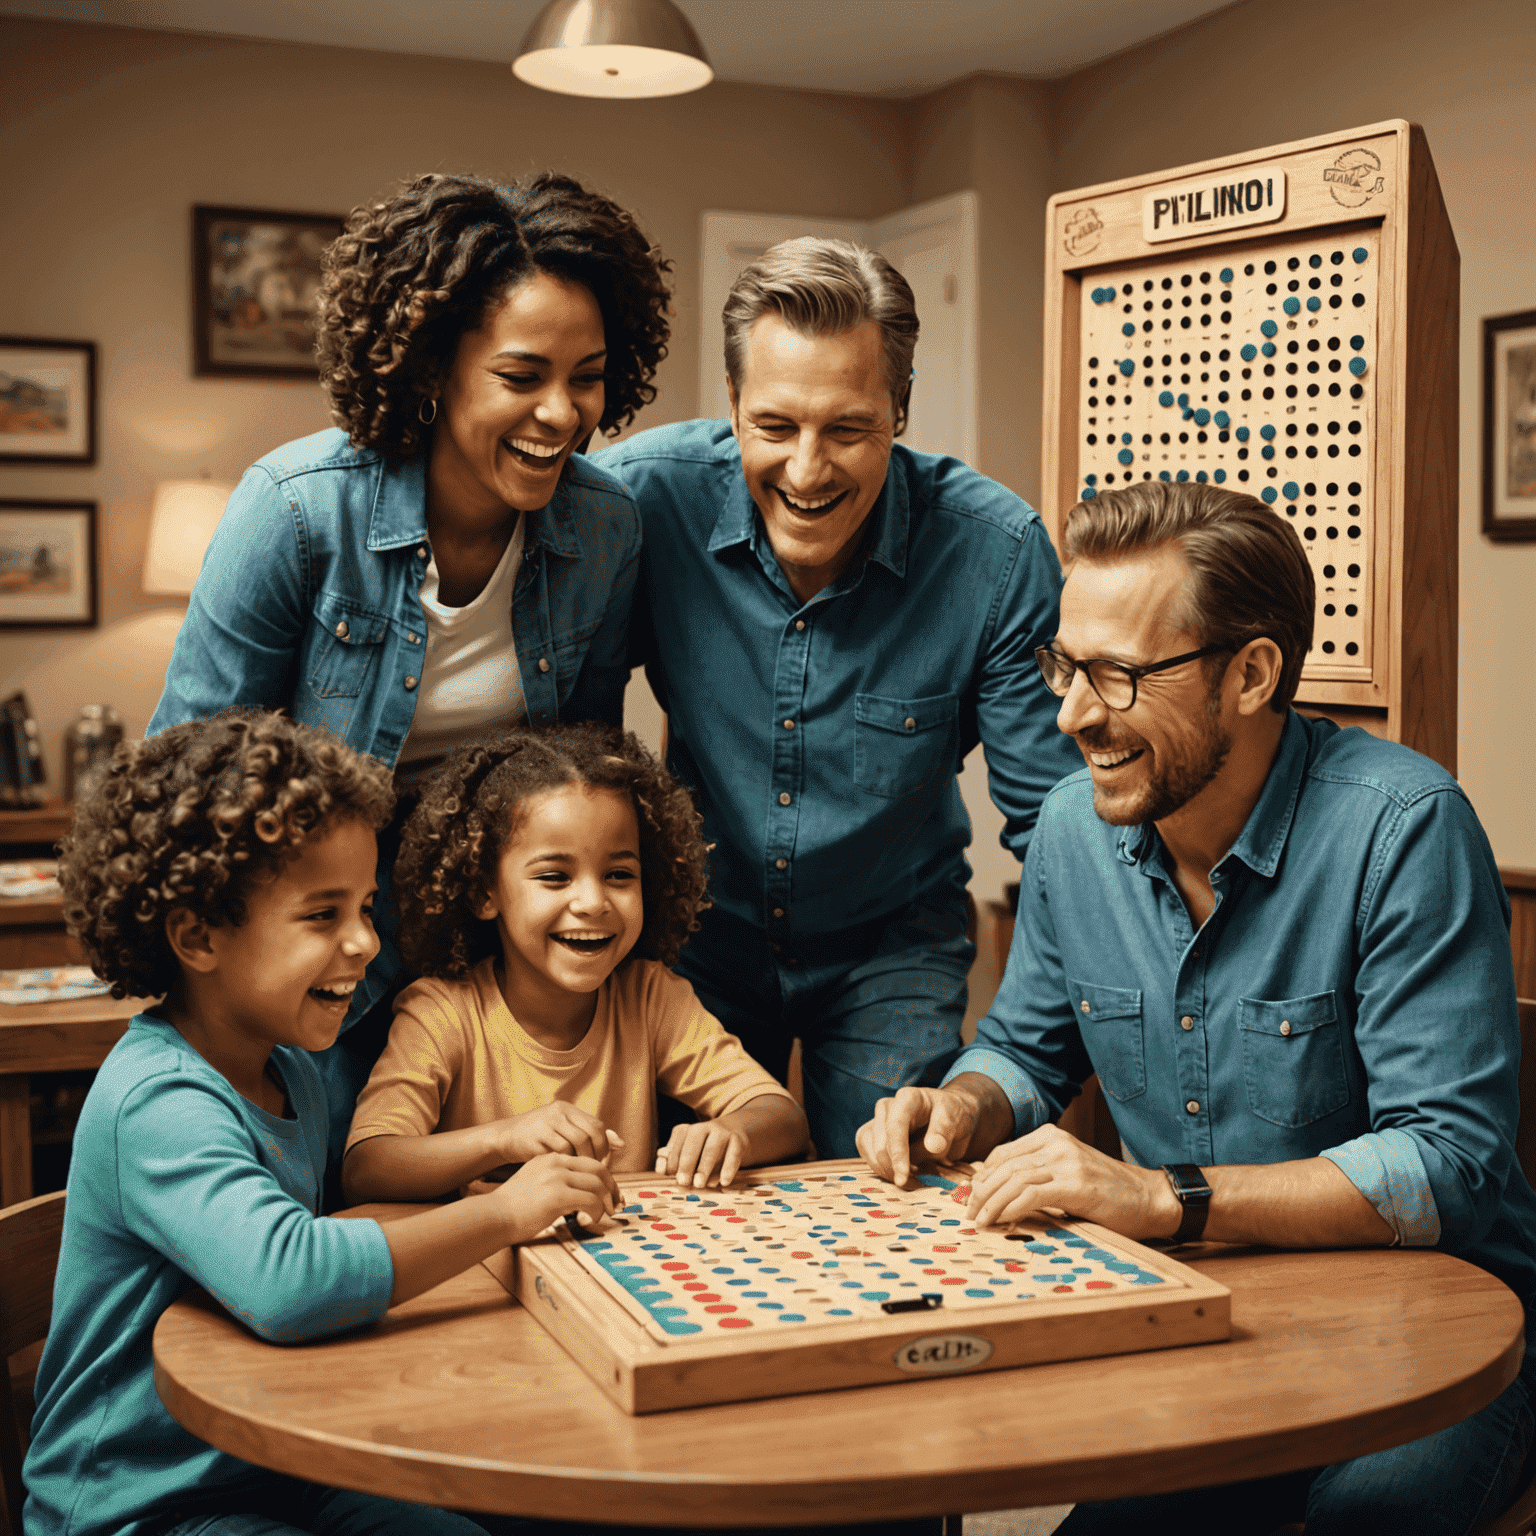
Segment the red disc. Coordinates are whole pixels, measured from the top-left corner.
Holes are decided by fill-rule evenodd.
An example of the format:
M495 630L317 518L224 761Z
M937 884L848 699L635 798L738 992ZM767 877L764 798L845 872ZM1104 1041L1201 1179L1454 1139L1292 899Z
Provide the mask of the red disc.
M709 1313L727 1313L736 1311L735 1304L721 1303L716 1305L705 1306L705 1311Z
M1055 1293L1070 1293L1074 1288L1069 1285L1059 1285L1052 1288Z
M940 1283L950 1285L963 1285L967 1283L966 1277L960 1276L951 1277L947 1276L942 1278Z
M1090 1280L1085 1283L1087 1289L1113 1289L1113 1282L1098 1280Z
M941 1268L927 1268L922 1272L926 1275L940 1275L944 1274L944 1270Z
M718 1326L726 1328L745 1328L753 1326L752 1320L745 1318L730 1316L717 1319Z

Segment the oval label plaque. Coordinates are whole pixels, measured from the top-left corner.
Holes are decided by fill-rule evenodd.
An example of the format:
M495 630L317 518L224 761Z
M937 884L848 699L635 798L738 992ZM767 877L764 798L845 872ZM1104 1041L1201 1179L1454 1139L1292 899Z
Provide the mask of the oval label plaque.
M961 1372L975 1368L987 1361L993 1350L992 1342L984 1337L961 1333L952 1333L926 1336L903 1344L894 1354L893 1361L897 1368L909 1374L947 1374Z

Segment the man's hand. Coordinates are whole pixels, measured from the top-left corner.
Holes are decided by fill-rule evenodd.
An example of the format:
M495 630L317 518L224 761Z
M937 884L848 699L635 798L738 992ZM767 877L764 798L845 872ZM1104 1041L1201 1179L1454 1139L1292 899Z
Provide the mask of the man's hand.
M878 1100L873 1119L858 1130L855 1144L876 1175L903 1187L910 1178L914 1155L918 1161L954 1161L966 1155L978 1125L978 1107L972 1095L951 1089L903 1087L893 1097Z
M965 1214L980 1227L1015 1221L1046 1208L1094 1221L1122 1235L1137 1239L1169 1237L1179 1228L1182 1212L1167 1178L1160 1169L1143 1169L1112 1158L1050 1124L992 1150L976 1174Z
M730 1184L741 1166L752 1161L749 1141L742 1130L715 1119L674 1126L668 1144L657 1152L655 1172L663 1176L675 1175L679 1188L705 1188L714 1183L717 1171L720 1188Z
M503 1162L525 1163L545 1153L557 1153L600 1161L607 1158L611 1150L625 1146L623 1140L610 1130L596 1117L572 1104L556 1100L534 1110L499 1121L496 1128Z

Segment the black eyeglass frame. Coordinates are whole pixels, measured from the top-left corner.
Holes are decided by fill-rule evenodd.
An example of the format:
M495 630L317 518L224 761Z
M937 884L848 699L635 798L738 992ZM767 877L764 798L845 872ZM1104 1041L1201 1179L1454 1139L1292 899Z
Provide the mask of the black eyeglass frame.
M1227 643L1205 647L1147 665L1129 666L1111 658L1097 657L1078 660L1066 656L1048 646L1036 648L1034 655L1046 685L1056 697L1065 698L1071 687L1070 675L1065 690L1058 692L1046 672L1046 657L1069 664L1073 675L1082 670L1094 692L1107 707L1120 713L1135 707L1140 678L1211 655L1226 653L1235 654L1235 648ZM1091 667L1099 662L1112 667L1130 679L1131 697L1126 704L1117 706L1105 699L1093 677Z

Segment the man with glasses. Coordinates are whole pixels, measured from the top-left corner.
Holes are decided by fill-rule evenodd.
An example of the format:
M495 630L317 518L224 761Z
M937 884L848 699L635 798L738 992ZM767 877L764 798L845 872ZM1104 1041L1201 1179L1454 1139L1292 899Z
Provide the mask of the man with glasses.
M876 1172L905 1183L913 1156L984 1159L966 1210L981 1226L1056 1207L1138 1239L1213 1240L1290 1247L1437 1245L1499 1276L1531 1307L1536 1294L1536 1200L1514 1157L1520 1040L1505 897L1486 838L1455 779L1413 751L1290 709L1313 631L1313 580L1295 531L1256 499L1212 485L1142 482L1074 507L1066 528L1067 575L1057 638L1036 657L1061 705L1058 722L1089 764L1048 795L1025 863L1014 946L996 1004L939 1089L905 1088L881 1103L857 1141ZM1532 1445L1532 1355L1514 1384L1471 1420L1397 1450L1255 1483L1077 1508L1061 1533L1257 1531L1304 1518L1308 1536L1384 1531L1465 1532L1509 1503ZM1108 1157L1050 1124L1093 1072L1108 1096L1126 1160Z

